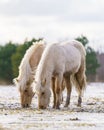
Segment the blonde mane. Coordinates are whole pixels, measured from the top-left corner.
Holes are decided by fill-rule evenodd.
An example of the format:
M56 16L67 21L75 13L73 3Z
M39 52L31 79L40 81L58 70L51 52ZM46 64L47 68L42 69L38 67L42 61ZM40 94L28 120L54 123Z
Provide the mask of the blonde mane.
M48 78L46 79L51 80L50 73L51 73L51 69L53 69L53 65L49 68L47 69L46 67L48 62L49 63L50 61L50 65L52 60L51 58L50 60L49 49L52 45L53 44L48 44L48 45L47 49L46 47L43 53L39 64L36 70L35 81L37 81L35 82L40 81L41 84L41 80L45 79L43 78ZM36 89L35 87L36 92L39 88L39 85ZM47 77L44 77L45 76Z
M35 72L35 67L33 71L30 65L29 61L33 53L42 46L44 45L44 41L38 41L40 42L32 43L34 44L30 46L30 47L26 52L20 64L19 69L19 76L16 78L19 80L19 84L21 85L18 85L22 88L23 87L25 87L27 81L31 80L31 79Z

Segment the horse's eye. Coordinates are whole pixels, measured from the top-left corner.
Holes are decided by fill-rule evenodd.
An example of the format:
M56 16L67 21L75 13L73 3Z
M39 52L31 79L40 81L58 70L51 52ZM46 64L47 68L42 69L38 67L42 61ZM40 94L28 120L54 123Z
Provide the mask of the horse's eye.
M42 92L41 95L44 95L46 93Z
M26 84L26 85L30 85L30 84L29 80Z
M24 90L24 92L29 92L26 90Z

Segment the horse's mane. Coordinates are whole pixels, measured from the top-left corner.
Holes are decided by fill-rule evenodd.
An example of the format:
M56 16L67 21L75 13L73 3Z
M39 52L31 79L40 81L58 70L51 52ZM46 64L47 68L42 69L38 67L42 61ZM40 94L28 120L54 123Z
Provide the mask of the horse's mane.
M25 85L26 83L26 82L30 80L30 77L33 73L34 74L35 69L33 72L31 67L29 61L33 53L40 47L45 43L42 41L38 41L40 42L37 42L30 46L28 50L26 52L20 64L19 69L19 76L17 78L19 81L21 85L20 84L21 87Z
M38 80L40 84L42 81L42 80L46 79L44 78L50 79L50 73L51 73L50 69L52 69L52 65L51 68L46 68L47 63L48 64L49 64L53 65L50 63L50 55L52 54L49 54L49 48L50 48L52 44L48 44L43 53L40 61L37 67L35 73L36 71L35 75L35 79L36 83ZM39 87L39 86L34 89L37 91L38 91Z

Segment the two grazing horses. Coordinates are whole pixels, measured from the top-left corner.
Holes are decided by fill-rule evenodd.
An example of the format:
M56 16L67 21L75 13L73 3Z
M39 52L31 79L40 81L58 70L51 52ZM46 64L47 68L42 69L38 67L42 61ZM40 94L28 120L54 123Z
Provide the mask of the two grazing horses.
M30 104L33 96L33 92L31 86L32 81L34 76L35 78L33 85L38 96L38 100L39 108L45 109L43 108L45 108L49 105L51 93L50 88L51 84L50 84L52 80L52 86L55 100L54 103L54 107L58 109L59 109L61 101L62 95L63 81L65 84L66 89L67 87L67 95L66 102L65 106L68 106L70 102L71 88L72 90L71 79L75 85L78 92L78 106L81 106L81 100L82 93L85 88L86 84L85 68L85 59L86 55L85 50L83 46L80 42L74 41L70 41L72 42L68 42L59 44L53 44L47 45L38 43L36 45L33 45L28 49L20 65L19 70L19 75L15 80L15 82L19 87L20 92L21 96L21 103L23 107L28 107ZM36 49L37 51L38 49L37 54L34 47L37 45L37 46L41 45L41 49L42 49L41 54L39 53L40 48ZM35 63L35 60L38 58L38 62ZM40 56L39 58L34 54L40 55ZM24 68L24 72L22 72L22 68ZM28 54L30 56L27 58ZM25 63L25 68L24 66ZM26 76L27 73L27 78Z

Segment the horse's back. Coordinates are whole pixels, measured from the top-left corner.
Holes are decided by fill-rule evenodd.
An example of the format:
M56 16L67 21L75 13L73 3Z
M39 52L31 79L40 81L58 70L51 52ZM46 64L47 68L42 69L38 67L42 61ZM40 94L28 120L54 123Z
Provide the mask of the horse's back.
M65 44L63 45L65 49L65 57L64 55L65 61L65 67L67 68L65 68L67 72L69 70L77 72L76 71L78 70L81 63L81 54L79 50L69 43L70 44Z
M85 48L81 42L74 40L70 42L70 44L77 48L82 54L83 55L85 56L86 55L86 51Z
M48 51L47 56L48 54L48 58L45 58L51 60L51 63L54 65L55 69L55 70L60 71L69 71L74 69L76 72L79 67L81 63L81 55L79 51L79 50L69 43L61 43L63 44L55 43L57 44L53 44L49 45L48 49L47 49Z

